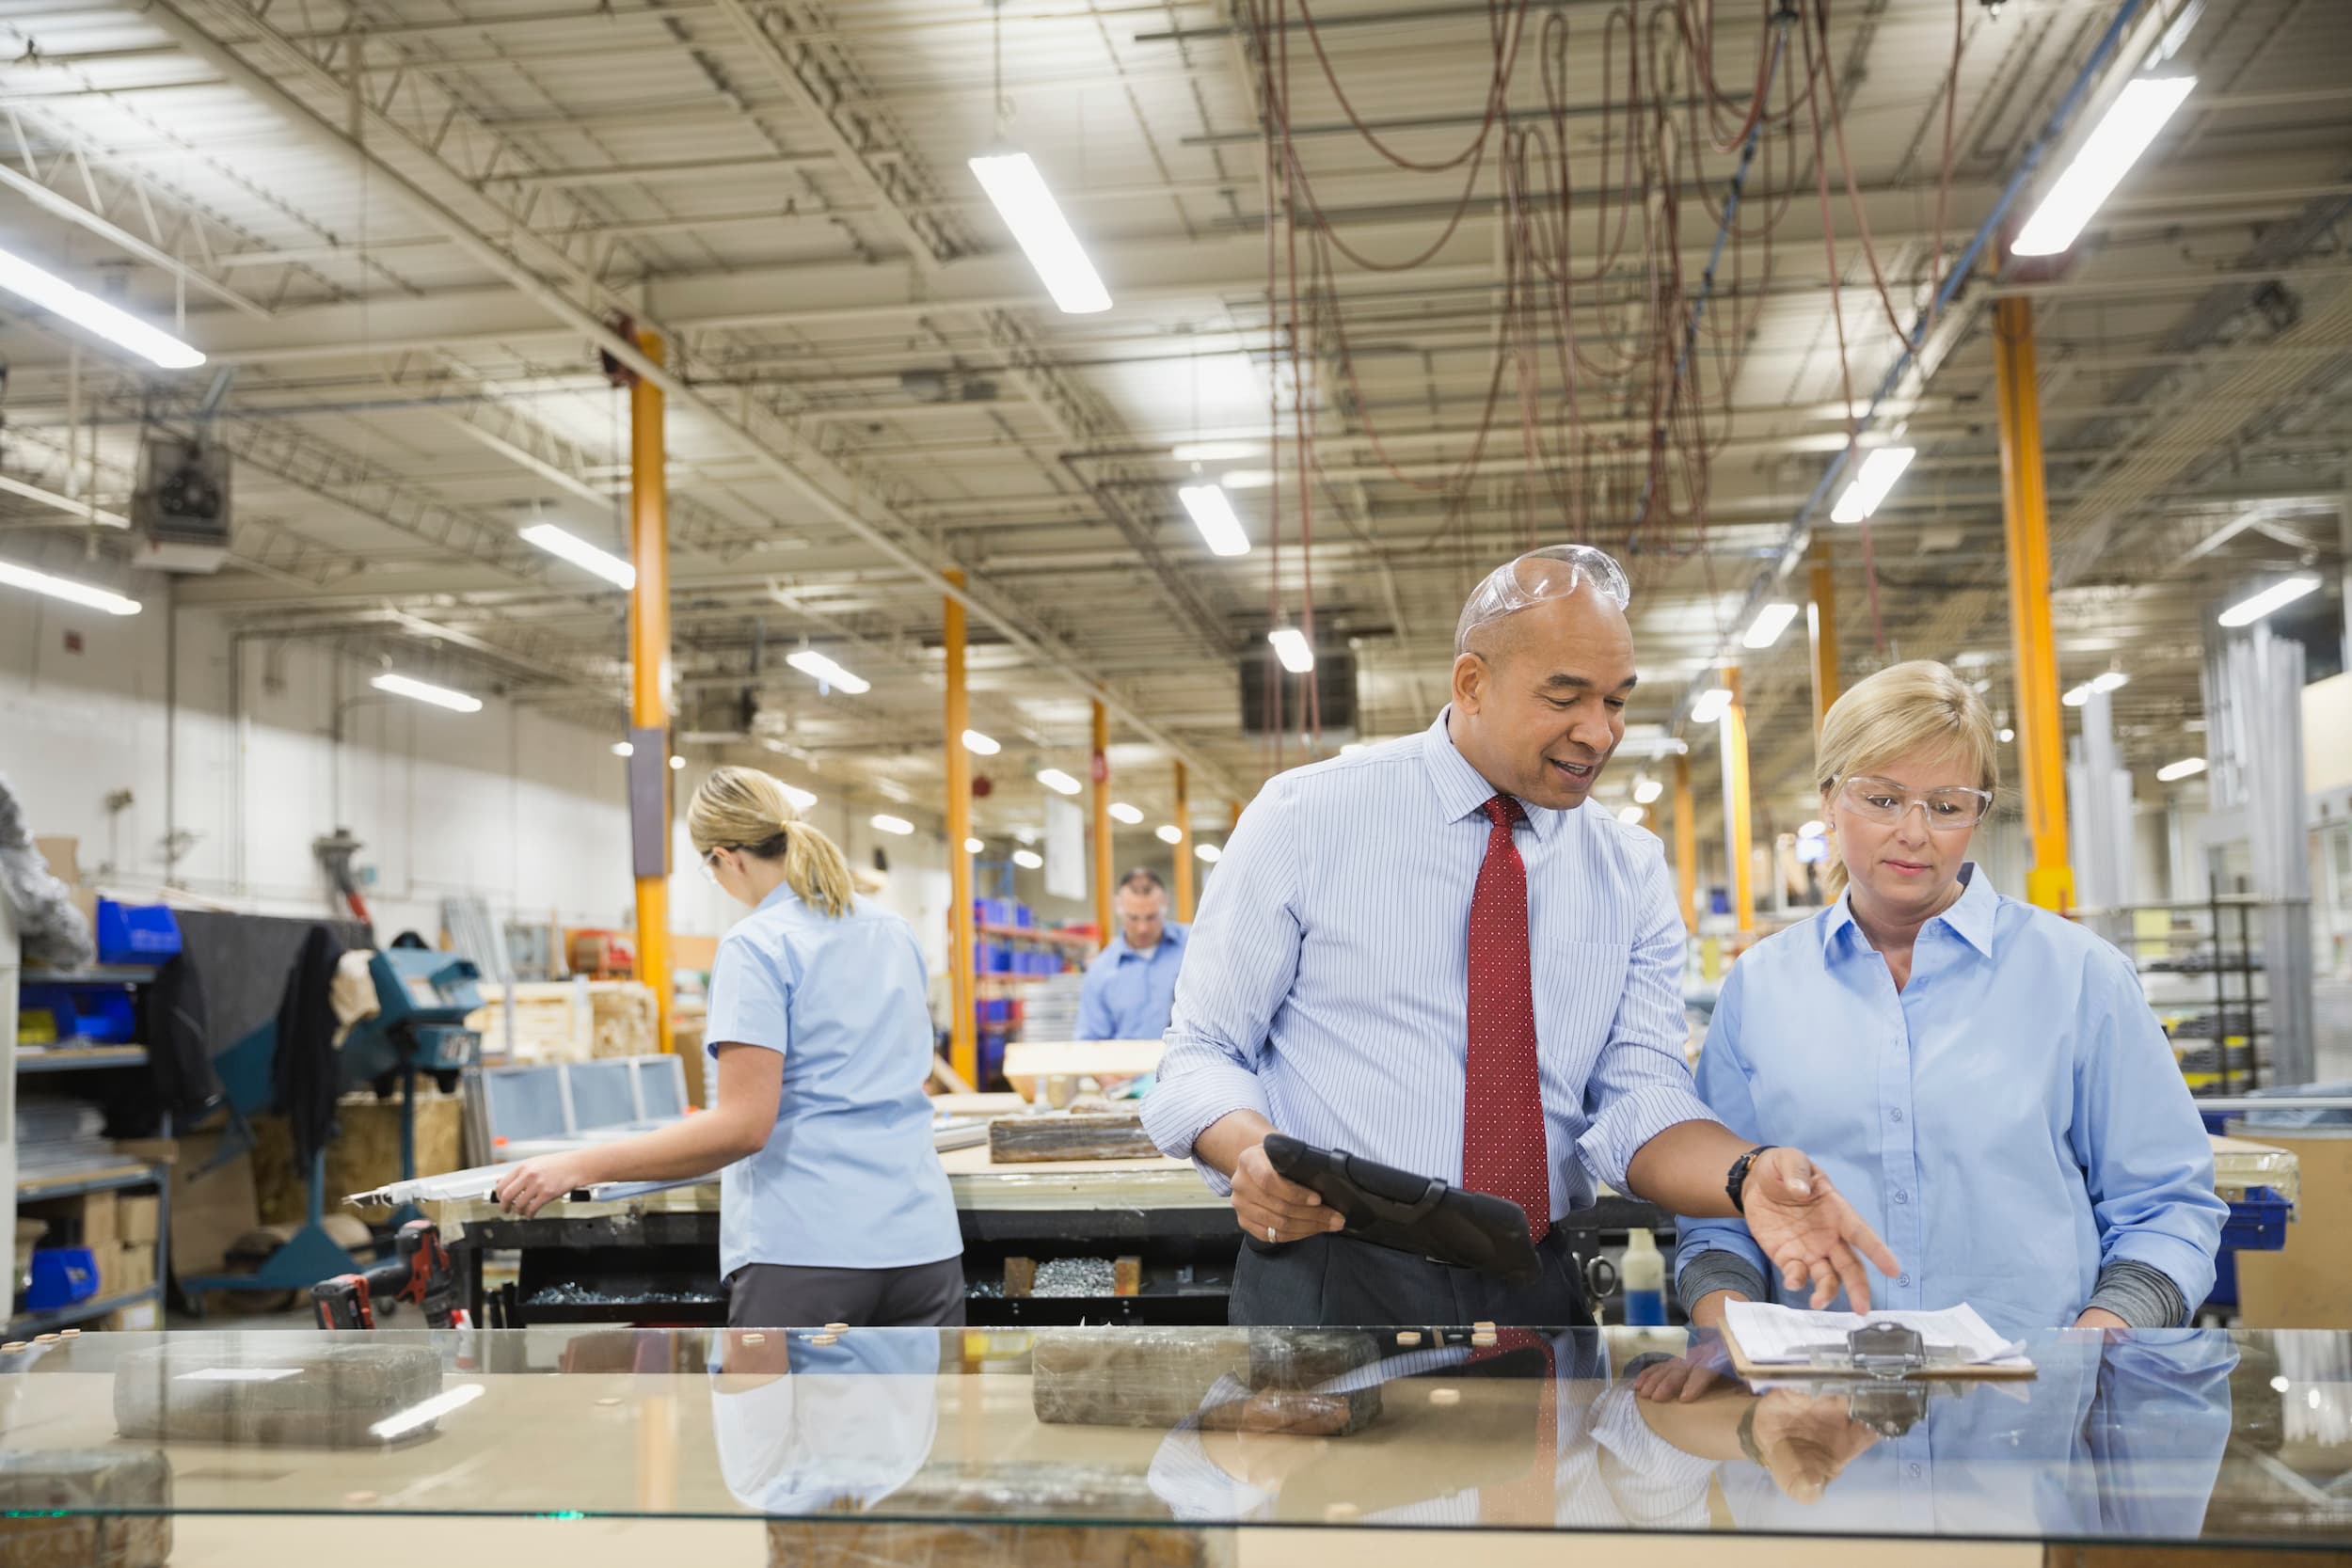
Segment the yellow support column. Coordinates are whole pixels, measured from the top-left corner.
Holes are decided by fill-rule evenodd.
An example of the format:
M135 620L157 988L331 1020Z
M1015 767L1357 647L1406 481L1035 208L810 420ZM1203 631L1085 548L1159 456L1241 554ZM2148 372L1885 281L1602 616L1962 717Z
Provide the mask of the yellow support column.
M1752 808L1744 706L1737 667L1725 667L1723 681L1734 695L1720 722L1720 731L1726 833L1737 928L1743 936L1753 931L1755 924L1754 890L1752 884Z
M1995 302L1995 366L2016 707L2014 719L2029 855L2026 895L2029 903L2061 912L2072 905L2073 894L2066 811L2059 684L2051 615L2048 527L2031 300L2010 296Z
M1108 811L1110 784L1107 758L1108 729L1106 708L1099 699L1092 704L1092 811L1091 832L1095 916L1103 945L1107 946L1114 934L1112 901L1113 879L1111 820Z
M1695 933L1698 925L1696 830L1690 762L1687 754L1675 758L1675 845L1680 904L1687 928Z
M951 594L945 597L943 636L946 687L945 719L946 818L951 883L949 946L952 1006L949 1061L954 1072L967 1084L977 1085L973 863L966 845L971 835L971 771L962 736L969 724L966 658L966 611L962 601ZM964 578L961 569L945 573L950 583L961 588Z
M1814 732L1818 737L1828 710L1840 695L1838 673L1838 645L1836 621L1835 582L1825 540L1817 538L1811 549L1810 592L1807 615L1812 658Z
M1186 766L1181 759L1174 763L1174 822L1182 835L1173 848L1173 894L1176 919L1179 924L1189 924L1193 917L1195 893L1188 799L1188 775Z
M641 376L631 378L630 555L636 579L629 599L632 727L660 732L663 762L667 764L671 668L666 518L664 395L659 386ZM663 874L637 877L635 894L638 978L652 990L657 1005L657 1037L660 1051L673 1052L673 1001L667 869L670 812L663 810ZM639 332L638 347L656 363L661 363L665 348L658 333Z

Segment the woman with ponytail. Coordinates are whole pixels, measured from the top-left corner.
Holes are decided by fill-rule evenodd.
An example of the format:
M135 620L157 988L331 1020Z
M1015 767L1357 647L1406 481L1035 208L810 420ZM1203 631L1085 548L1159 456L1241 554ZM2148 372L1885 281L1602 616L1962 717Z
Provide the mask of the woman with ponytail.
M692 1179L723 1168L721 1256L731 1327L960 1326L964 1320L960 1227L932 1138L930 1107L923 1090L933 1051L920 947L908 923L856 894L842 851L795 812L778 781L756 769L723 766L700 784L688 813L689 834L707 877L753 911L721 941L711 978L706 1049L718 1064L716 1101L707 1112L654 1133L518 1164L500 1181L500 1202L525 1216L569 1191L601 1182Z

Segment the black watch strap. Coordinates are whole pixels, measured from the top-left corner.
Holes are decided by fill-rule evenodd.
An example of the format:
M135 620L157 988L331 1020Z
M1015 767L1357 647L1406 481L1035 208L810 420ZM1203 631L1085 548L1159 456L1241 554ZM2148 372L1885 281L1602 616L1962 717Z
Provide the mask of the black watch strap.
M1744 1215L1743 1188L1753 1164L1759 1156L1779 1146L1764 1145L1752 1148L1740 1156L1730 1168L1726 1185L1726 1192L1735 1212Z

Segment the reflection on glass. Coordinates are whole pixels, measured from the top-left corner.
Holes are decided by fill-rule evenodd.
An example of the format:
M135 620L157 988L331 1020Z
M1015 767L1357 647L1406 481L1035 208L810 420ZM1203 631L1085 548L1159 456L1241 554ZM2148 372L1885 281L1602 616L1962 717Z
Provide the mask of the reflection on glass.
M929 1459L937 1431L941 1341L930 1333L847 1335L821 1346L803 1335L796 1344L785 1334L733 1331L714 1337L709 1378L712 1430L726 1487L747 1509L777 1517L870 1507L904 1487Z

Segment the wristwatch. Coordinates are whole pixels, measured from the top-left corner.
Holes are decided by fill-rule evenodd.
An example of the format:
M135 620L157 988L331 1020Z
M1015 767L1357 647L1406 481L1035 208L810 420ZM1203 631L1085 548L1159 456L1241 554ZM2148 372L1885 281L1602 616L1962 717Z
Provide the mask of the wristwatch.
M1756 1147L1743 1154L1731 1165L1726 1184L1726 1192L1736 1212L1744 1215L1743 1188L1753 1164L1758 1157L1778 1146L1764 1145Z

